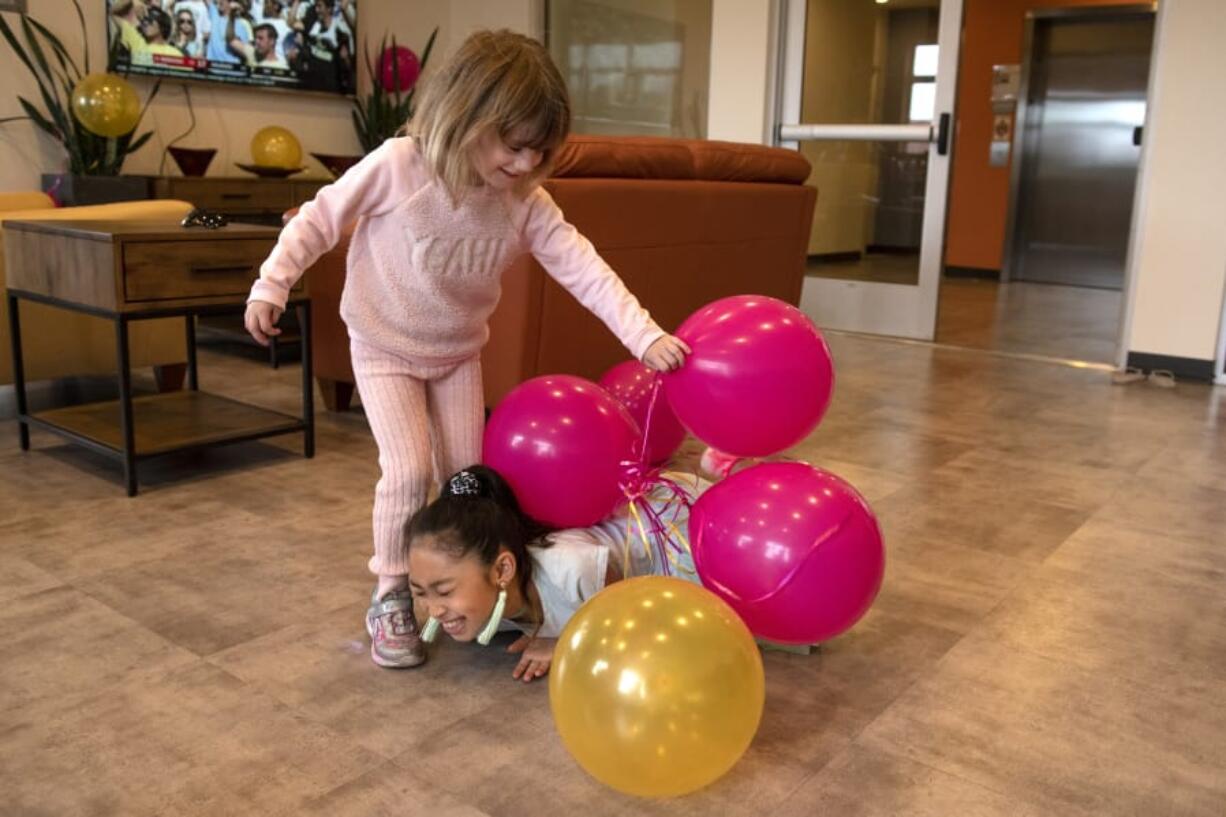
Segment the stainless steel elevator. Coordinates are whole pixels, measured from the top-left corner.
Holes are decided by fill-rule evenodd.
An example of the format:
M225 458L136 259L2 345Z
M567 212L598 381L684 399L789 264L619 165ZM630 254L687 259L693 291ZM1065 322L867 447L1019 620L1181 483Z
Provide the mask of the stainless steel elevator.
M1029 21L1015 151L1010 230L1006 255L1005 280L1052 283L1112 289L1122 289L1145 111L1155 14L1149 6L1096 9L1067 9L1053 15L1035 16Z

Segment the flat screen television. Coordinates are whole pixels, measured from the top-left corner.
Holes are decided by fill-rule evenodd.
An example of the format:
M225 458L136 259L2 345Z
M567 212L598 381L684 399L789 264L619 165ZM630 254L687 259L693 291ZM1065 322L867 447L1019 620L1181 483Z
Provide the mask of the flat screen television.
M109 69L117 73L335 93L348 95L355 93L355 48L357 25L357 0L107 0Z

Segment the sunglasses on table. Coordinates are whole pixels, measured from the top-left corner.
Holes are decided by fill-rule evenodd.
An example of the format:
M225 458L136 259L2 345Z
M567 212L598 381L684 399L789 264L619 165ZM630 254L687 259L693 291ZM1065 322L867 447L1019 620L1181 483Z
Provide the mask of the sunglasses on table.
M196 208L189 212L180 225L186 228L201 227L207 229L219 229L225 227L228 223L227 217L220 213L213 212L200 208Z

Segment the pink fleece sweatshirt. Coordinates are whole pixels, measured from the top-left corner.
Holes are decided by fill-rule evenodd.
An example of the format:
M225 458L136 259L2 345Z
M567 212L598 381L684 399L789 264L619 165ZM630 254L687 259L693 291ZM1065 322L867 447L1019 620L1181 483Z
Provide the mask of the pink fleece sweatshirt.
M523 198L482 187L469 189L455 207L442 184L427 168L410 137L389 139L334 183L321 189L282 230L277 245L261 268L248 300L263 300L284 308L290 289L315 260L337 243L345 226L358 220L349 248L341 314L352 337L406 357L432 362L456 361L477 354L488 338L487 321L500 299L502 273L523 253L532 253L548 273L607 325L637 359L664 333L585 238L568 222L547 192L539 187Z

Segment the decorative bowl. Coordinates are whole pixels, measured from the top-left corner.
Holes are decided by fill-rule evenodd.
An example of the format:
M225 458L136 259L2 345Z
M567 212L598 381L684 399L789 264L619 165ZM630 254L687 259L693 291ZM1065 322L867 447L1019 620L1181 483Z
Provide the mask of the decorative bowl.
M278 167L239 163L235 162L236 166L243 170L254 174L261 177L272 178L284 178L298 173L306 169L305 167L289 168Z
M211 148L190 148L171 146L166 148L185 177L197 177L204 176L209 165L218 150Z
M312 152L310 155L318 161L331 173L334 178L338 178L342 175L351 167L362 159L362 156L332 155Z

